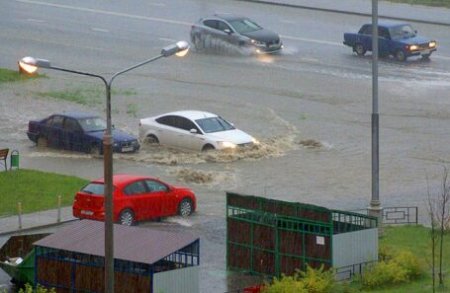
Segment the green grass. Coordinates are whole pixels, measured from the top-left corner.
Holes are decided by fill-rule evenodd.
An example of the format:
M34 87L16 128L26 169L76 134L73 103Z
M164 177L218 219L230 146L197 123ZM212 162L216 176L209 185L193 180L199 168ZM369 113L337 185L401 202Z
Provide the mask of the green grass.
M89 181L77 177L24 169L4 172L0 172L0 215L6 215L17 214L17 203L21 201L23 213L28 213L57 208L58 195L61 195L62 206L71 206L75 193Z
M399 226L397 227L389 226L384 228L384 235L380 238L379 247L387 247L394 250L408 250L414 253L419 259L422 264L425 274L423 278L410 283L395 287L372 290L366 292L387 293L409 293L432 292L431 265L431 254L430 233L430 229L422 226ZM436 292L450 292L450 234L448 231L444 238L444 251L443 262L444 266L443 270L446 274L445 288L436 288ZM438 264L436 261L436 272L438 268ZM436 279L436 285L438 282Z
M444 7L450 8L450 1L448 0L388 0L386 1L392 2L409 4L414 5L423 5L427 6Z
M18 70L13 70L2 68L0 68L0 84L2 83L13 82L29 80L30 79L43 77L46 75L39 75L39 74L31 76L23 74L20 74Z
M41 97L49 97L55 99L63 100L89 106L93 106L104 103L106 99L106 88L99 86L94 86L92 87L87 87L71 88L64 90L58 91L38 92L37 95ZM121 95L125 96L136 95L136 91L132 90L113 90L111 94L113 97L117 95Z

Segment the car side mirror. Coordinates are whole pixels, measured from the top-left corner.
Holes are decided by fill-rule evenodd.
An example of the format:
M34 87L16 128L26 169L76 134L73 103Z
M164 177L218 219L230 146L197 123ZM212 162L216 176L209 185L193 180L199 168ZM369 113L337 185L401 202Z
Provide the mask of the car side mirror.
M227 28L228 29L224 29L224 32L228 34L231 34L233 32L231 30Z
M193 128L191 130L190 128L190 133L194 134L198 134L198 133L197 129Z

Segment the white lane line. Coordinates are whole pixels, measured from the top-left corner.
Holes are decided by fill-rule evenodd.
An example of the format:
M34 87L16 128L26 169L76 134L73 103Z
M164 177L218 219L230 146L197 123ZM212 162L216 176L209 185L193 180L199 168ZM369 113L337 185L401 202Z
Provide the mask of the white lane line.
M102 10L78 7L67 5L57 4L45 2L28 0L15 0L16 2L46 6L66 9L80 11L88 12L107 15L117 16L130 18L135 19L154 21L172 24L182 25L191 27L192 23L186 22L159 18L142 16L129 14L116 12Z
M156 2L152 3L147 3L148 5L161 7L165 7L166 5L163 3L159 3Z
M46 21L39 19L28 18L27 21L32 22L39 23L43 23Z
M160 37L159 40L163 41L172 42L176 42L177 40L169 38Z
M142 16L116 12L101 10L78 7L66 5L37 1L28 0L15 0L16 2L32 4L73 10L95 13L107 15L117 16L151 21L167 23L171 24L187 26L191 26L192 23L159 18ZM292 36L282 35L282 38L290 40L307 42L327 45L338 46L343 46L342 42L333 42L329 41L306 38L296 37ZM432 58L446 60L450 60L450 57L446 56L438 55L433 54ZM39 22L39 20L36 21Z
M93 31L102 32L109 33L109 30L107 29L92 27L91 30Z
M282 38L291 40L308 42L322 44L337 46L342 46L343 44L341 43L328 41L320 40L305 38L289 36L285 35L281 35L280 37Z

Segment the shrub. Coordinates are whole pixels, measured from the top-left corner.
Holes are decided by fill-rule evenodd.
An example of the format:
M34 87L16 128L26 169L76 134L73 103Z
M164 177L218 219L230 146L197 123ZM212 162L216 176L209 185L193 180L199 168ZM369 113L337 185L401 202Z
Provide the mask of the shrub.
M275 278L272 284L266 284L263 290L264 293L289 293L293 292L304 293L319 293L338 292L335 280L334 272L331 270L325 270L323 266L317 269L314 269L308 266L305 272L301 271L297 271L293 276L283 276L279 279Z
M279 279L275 277L272 284L267 284L263 288L262 292L265 293L289 293L293 292L304 293L308 293L308 292L300 281L298 281L297 275L293 275L295 276L283 276Z
M409 251L401 251L395 255L394 252L385 249L380 256L380 261L372 267L367 270L361 277L361 282L364 287L369 289L386 286L409 282L411 280L422 275L423 273L419 262L416 256Z
M27 283L24 288L19 289L18 293L56 293L56 291L54 288L48 289L43 287L39 285L37 287L35 291L31 285Z

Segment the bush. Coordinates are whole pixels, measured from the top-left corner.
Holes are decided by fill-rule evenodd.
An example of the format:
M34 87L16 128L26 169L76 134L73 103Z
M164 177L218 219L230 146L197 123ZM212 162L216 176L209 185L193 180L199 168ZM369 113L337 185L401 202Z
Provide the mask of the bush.
M423 272L417 257L409 251L401 251L396 254L392 251L385 249L380 249L380 261L372 267L367 270L361 277L361 282L364 288L370 289L403 283L405 283L422 275Z
M56 293L56 291L54 288L50 289L47 289L39 285L37 287L35 291L31 285L27 283L24 288L22 288L17 292L20 293Z
M262 292L265 293L290 293L294 292L299 293L326 293L349 292L351 291L345 282L338 284L335 280L335 275L333 270L325 270L323 266L317 269L314 269L308 266L305 272L301 271L297 271L293 276L283 276L279 279L275 278L271 284L266 284Z

